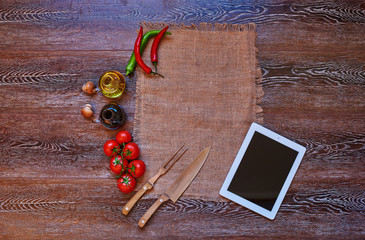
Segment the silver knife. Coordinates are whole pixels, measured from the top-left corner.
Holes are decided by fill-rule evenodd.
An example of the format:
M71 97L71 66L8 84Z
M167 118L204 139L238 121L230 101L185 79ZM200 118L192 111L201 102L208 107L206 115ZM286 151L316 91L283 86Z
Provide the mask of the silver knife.
M202 151L195 159L184 171L175 181L175 182L171 184L167 191L164 192L160 197L147 211L142 217L138 223L138 226L142 228L153 214L158 208L162 203L170 199L175 203L184 192L197 175L204 164L208 156L211 147L208 147Z

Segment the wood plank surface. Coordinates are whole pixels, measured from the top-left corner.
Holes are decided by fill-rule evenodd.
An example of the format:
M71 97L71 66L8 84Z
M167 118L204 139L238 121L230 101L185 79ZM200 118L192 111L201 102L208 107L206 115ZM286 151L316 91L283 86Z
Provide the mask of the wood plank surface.
M136 1L40 0L1 0L0 8L0 239L265 239L365 239L365 176L365 1L293 1L220 1L140 0ZM155 200L140 200L127 217L121 214L122 207L133 194L121 194L115 184L116 178L108 171L108 158L103 155L102 146L105 141L115 136L118 130L109 130L82 117L80 111L85 104L91 103L97 114L109 100L100 94L89 96L80 91L82 84L90 80L96 83L103 72L113 69L123 73L132 50L138 25L142 21L196 24L201 22L239 24L251 22L257 23L259 59L263 74L263 89L265 93L262 103L265 126L305 146L307 151L275 220L271 221L232 202L222 203L183 198L174 203L170 201L161 206L143 229L137 227L137 222ZM126 92L119 101L127 114L127 123L122 128L133 131L136 77L127 78Z

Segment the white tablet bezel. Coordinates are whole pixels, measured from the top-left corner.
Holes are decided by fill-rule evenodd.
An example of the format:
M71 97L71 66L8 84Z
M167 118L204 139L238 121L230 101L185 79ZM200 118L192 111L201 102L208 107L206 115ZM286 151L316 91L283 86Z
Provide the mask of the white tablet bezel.
M304 147L274 132L256 123L252 123L243 142L233 163L222 186L220 190L220 195L237 203L272 220L274 219L284 198L287 191L292 181L302 159L306 150ZM260 133L298 152L298 154L286 179L282 187L273 207L271 211L270 211L239 196L227 190L233 178L248 147L255 132Z

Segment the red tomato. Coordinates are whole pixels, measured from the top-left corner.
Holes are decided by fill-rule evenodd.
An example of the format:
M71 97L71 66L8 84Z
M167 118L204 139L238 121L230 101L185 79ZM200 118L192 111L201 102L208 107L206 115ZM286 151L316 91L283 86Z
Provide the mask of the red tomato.
M132 141L132 137L130 133L128 131L124 130L125 131L121 131L117 133L116 137L116 141L120 144L127 143Z
M128 173L132 175L133 177L138 178L142 176L145 172L146 167L144 162L141 160L132 160L128 165Z
M126 159L130 160L137 159L139 155L140 151L138 145L136 143L132 142L126 144L123 150L123 155Z
M110 168L112 172L118 175L126 171L127 170L128 162L125 158L123 158L119 155L117 156L115 156L110 159Z
M105 154L106 155L110 157L110 156L115 155L116 151L120 150L120 147L117 141L113 140L108 140L104 145L103 149Z
M117 185L120 191L124 193L129 193L133 191L136 185L136 180L130 174L126 173L125 172L117 181Z

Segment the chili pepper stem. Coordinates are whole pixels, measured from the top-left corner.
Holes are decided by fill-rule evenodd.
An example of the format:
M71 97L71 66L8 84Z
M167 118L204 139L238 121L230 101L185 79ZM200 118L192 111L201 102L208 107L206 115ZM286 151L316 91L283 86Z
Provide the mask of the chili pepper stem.
M155 67L155 72L157 72L157 62L153 62L153 64Z
M156 72L151 71L152 74L158 75L162 77L163 79L164 77L164 76Z

